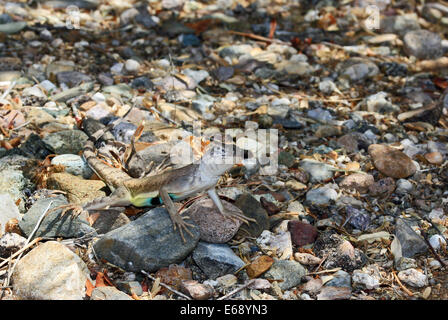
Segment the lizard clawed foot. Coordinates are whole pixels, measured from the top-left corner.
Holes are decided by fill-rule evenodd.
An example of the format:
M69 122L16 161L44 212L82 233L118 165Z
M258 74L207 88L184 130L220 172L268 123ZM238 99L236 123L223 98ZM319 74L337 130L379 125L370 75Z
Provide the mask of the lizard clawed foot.
M194 237L193 233L187 228L189 227L193 228L194 226L193 224L185 222L184 220L190 218L187 216L181 216L178 214L175 215L171 217L172 219L174 230L176 230L178 228L183 242L186 243L185 236L184 238L183 230L185 230L192 238Z
M45 216L54 211L56 211L62 209L60 216L61 219L67 212L71 210L73 218L75 218L80 215L83 211L83 207L79 205L69 204L65 205L62 205L51 209L47 212Z
M256 220L252 218L250 218L238 212L230 212L226 210L222 210L224 211L220 213L224 216L230 218L234 220L239 220L248 225L249 225L249 221L252 222L256 222Z

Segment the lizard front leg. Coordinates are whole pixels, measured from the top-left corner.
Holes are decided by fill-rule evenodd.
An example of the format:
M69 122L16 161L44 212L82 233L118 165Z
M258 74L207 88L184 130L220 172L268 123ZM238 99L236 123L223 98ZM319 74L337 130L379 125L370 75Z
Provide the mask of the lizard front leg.
M162 188L159 190L159 194L168 212L173 223L174 231L177 227L178 228L182 239L185 244L186 241L184 237L183 232L184 229L192 238L194 237L192 233L188 228L189 227L194 227L194 225L186 222L183 220L188 218L190 217L186 216L183 217L179 215L175 206L167 191Z
M253 219L245 216L244 215L237 212L229 212L224 208L220 199L216 192L215 188L210 188L212 189L207 190L207 192L209 196L218 209L220 213L224 216L234 219L238 219L245 223L249 225L249 221L253 222L257 221Z

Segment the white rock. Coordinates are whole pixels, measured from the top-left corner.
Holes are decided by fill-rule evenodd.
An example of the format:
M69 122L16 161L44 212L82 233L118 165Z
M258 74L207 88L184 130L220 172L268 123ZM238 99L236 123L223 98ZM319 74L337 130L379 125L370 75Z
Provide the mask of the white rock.
M437 234L435 235L434 235L429 238L429 242L432 247L436 250L437 250L441 247L441 243L443 245L446 245L446 243L445 239L441 236Z
M110 69L110 71L114 74L120 74L122 72L124 65L123 63L117 63L113 65Z
M50 91L57 89L56 85L54 85L51 81L47 80L45 80L41 82L40 85L43 88L48 92L52 92Z
M257 238L256 243L262 250L267 251L275 251L279 259L289 259L292 255L292 244L290 232L282 232L278 234L274 234L268 230L264 230L261 235Z
M371 275L363 272L359 270L355 270L353 271L352 280L354 284L363 285L366 289L373 289L378 288L380 284L378 279Z
M427 283L427 276L421 272L420 272L415 269L411 268L399 272L398 274L398 278L402 281L411 286L420 288L425 286Z
M138 72L138 71L140 67L140 63L138 61L131 59L127 59L125 63L125 68L128 73L134 73Z
M85 285L89 275L89 271L86 265L80 258L61 243L54 241L49 241L40 245L32 250L21 259L16 266L12 279L14 291L20 299L47 300L80 300L84 298L85 294Z
M24 89L22 93L25 96L34 96L40 98L46 98L46 96L42 91L36 84L35 86Z

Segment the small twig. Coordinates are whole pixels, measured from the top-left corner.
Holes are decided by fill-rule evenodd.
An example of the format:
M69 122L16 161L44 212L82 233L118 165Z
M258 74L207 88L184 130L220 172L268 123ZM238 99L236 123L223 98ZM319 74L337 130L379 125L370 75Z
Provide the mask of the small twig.
M2 100L6 97L16 84L16 81L13 81L7 89L2 95L0 98L0 100Z
M392 271L392 275L393 274L395 279L399 285L407 295L411 296L415 295L413 293L402 284L395 272L396 271Z
M192 300L192 298L188 297L188 296L172 288L166 284L165 284L161 282L159 284L163 287L164 287L169 290L178 295L188 300ZM143 270L141 270L141 272L153 281L156 281L156 278L155 278L148 273Z
M230 297L246 288L252 284L256 279L252 279L240 287L232 291L226 295L219 298L216 300L222 300L230 298Z

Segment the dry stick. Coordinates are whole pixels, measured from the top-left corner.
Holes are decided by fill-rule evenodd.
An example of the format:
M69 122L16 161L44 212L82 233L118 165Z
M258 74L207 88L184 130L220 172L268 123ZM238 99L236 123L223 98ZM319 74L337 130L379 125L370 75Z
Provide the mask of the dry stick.
M252 279L245 284L238 288L232 291L226 295L219 298L216 300L223 300L228 298L241 291L246 288L256 280L257 279Z
M163 287L182 297L187 299L188 300L192 300L191 298L184 294L172 288L166 284L165 284L161 282L159 284ZM155 278L148 273L143 270L141 270L141 272L153 281L156 281L156 278Z
M31 233L26 242L25 245L26 246L29 244L32 238L39 227L42 221L45 217L53 201L50 201L49 205L47 207L44 211L42 215L40 217ZM17 264L21 258L24 251L22 251L11 269L12 270L8 270L8 277L5 286L8 286L10 282L10 279L12 275Z
M407 294L410 296L413 296L414 294L402 284L395 272L396 271L392 271L393 274L395 279L399 285L405 292Z

